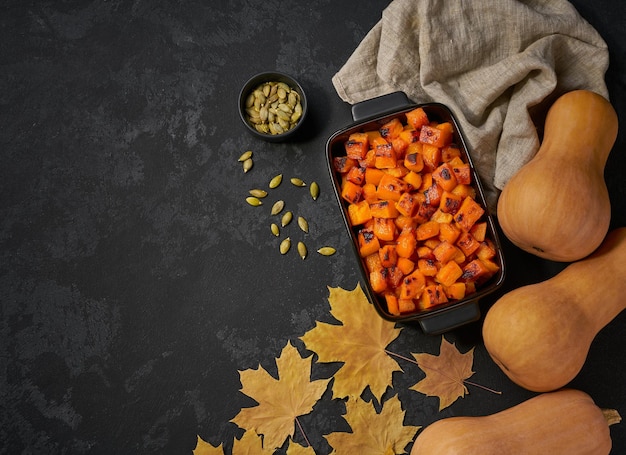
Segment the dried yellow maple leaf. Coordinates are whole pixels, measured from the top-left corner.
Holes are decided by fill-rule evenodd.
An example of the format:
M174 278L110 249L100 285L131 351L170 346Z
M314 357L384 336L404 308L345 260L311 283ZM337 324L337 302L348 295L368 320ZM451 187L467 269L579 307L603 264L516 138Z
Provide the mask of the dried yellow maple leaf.
M390 357L386 351L386 347L397 338L401 331L394 323L385 320L380 317L361 289L359 283L353 291L329 287L329 300L333 317L339 321L341 325L316 322L316 326L301 337L307 348L317 354L319 362L345 362L334 375L333 398L358 398L368 385L379 402L386 389L392 385L392 375L394 371L402 371L397 362Z
M192 451L194 455L224 455L224 451L221 444L217 447L212 446L212 445L205 441L199 436L197 434L197 443L195 449Z
M400 401L397 396L393 396L383 404L381 411L378 415L373 405L361 399L349 399L346 403L346 413L344 417L352 429L352 433L335 432L325 436L328 442L333 448L333 453L340 454L346 453L364 455L392 455L405 453L405 448L413 439L416 433L421 427L417 426L403 426L405 412L402 410Z
M426 353L417 354L413 355L419 366L426 374L425 378L410 388L426 395L439 397L439 411L449 406L457 399L466 395L468 391L465 385L465 380L472 376L473 354L474 348L463 354L458 351L453 343L449 343L443 336L439 356Z
M253 407L242 409L231 421L247 431L254 431L263 437L263 447L269 449L280 448L288 436L293 436L297 417L310 413L314 405L322 396L328 385L329 379L310 380L311 366L312 357L303 358L289 341L276 361L279 379L273 377L259 365L259 368L240 371L240 378L242 385L241 392L256 400L259 404Z
M311 447L305 447L297 443L292 440L290 440L286 451L286 455L315 455L315 450Z

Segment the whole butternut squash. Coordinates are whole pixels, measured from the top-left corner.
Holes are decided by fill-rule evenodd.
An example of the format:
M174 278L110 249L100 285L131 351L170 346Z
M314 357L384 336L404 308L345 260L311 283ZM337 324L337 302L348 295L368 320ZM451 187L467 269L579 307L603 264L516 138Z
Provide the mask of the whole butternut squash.
M597 333L626 308L626 228L622 227L611 231L598 249L588 257L569 265L555 276L543 282L524 286L513 290L504 295L487 311L482 330L485 347L493 360L512 381L531 391L544 392L561 388L571 381L580 371L586 360L590 346Z
M476 417L450 417L435 422L425 428L417 437L410 455L535 455L539 454L562 455L609 455L612 446L609 425L620 421L619 415L614 411L603 411L593 401L589 395L581 391L572 389L564 389L557 391L538 395L513 407L491 415Z
M510 241L523 250L543 258L555 261L570 262L583 258L595 250L602 241L609 228L611 209L609 197L604 177L604 167L617 136L618 120L614 107L603 97L588 90L575 90L567 93L558 98L550 108L546 117L543 140L537 154L505 184L497 205L497 217L504 233Z

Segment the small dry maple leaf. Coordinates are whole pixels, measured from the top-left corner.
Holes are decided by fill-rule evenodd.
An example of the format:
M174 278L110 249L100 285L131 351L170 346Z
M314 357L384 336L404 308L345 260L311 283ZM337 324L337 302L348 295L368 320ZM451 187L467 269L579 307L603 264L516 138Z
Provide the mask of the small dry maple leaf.
M272 449L280 447L289 436L293 436L297 417L310 413L314 405L322 396L328 385L329 379L310 380L312 355L304 359L289 341L282 351L280 357L276 359L279 379L276 379L260 366L256 369L240 371L240 378L242 385L241 392L256 400L259 404L253 407L242 409L231 421L247 431L254 431L258 434L263 435L263 448Z
M194 455L224 455L223 448L221 444L217 447L212 446L212 445L205 441L199 436L197 434L197 443L195 449L192 451Z
M456 349L454 343L450 343L442 337L439 356L426 353L412 354L420 368L426 373L426 377L409 389L428 395L440 397L439 411L450 405L460 397L464 396L469 392L463 382L474 374L472 370L474 348L463 354Z
M361 399L349 399L346 403L346 413L344 417L352 429L352 433L337 432L324 436L333 448L333 453L342 454L346 453L364 455L394 455L400 453L405 453L404 449L413 439L416 433L421 427L417 426L403 426L405 412L402 410L400 401L397 396L393 396L383 404L381 412L377 414L373 405Z
M316 326L301 337L307 348L317 354L319 362L340 362L344 363L334 376L333 398L359 397L367 386L379 401L387 388L392 385L392 375L394 371L402 371L398 363L389 356L385 350L390 343L397 338L401 331L395 324L381 318L363 292L359 283L353 291L329 287L329 301L332 315L342 324L340 325L316 322Z

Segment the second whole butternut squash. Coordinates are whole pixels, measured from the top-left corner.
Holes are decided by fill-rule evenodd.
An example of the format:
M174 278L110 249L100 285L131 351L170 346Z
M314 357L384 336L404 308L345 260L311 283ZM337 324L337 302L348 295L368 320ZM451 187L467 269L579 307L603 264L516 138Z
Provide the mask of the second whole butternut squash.
M482 329L485 347L494 361L512 381L529 390L539 392L551 391L563 387L577 375L585 363L590 346L597 333L626 308L626 226L609 232L601 246L587 258L571 264L549 280L515 289L502 296L487 312Z
M510 408L491 415L472 417L457 416L441 419L426 427L417 437L410 455L535 455L539 454L562 455L609 455L612 445L609 426L620 421L621 417L615 410L601 410L587 393L573 389L564 389L557 391L538 395Z
M604 178L604 167L617 136L618 128L618 118L610 102L600 95L586 90L575 90L567 93L558 98L548 111L545 123L543 140L537 154L513 176L505 185L498 201L497 216L503 232L512 243L531 254L554 261L572 262L587 256L598 247L609 229L611 210L608 192Z

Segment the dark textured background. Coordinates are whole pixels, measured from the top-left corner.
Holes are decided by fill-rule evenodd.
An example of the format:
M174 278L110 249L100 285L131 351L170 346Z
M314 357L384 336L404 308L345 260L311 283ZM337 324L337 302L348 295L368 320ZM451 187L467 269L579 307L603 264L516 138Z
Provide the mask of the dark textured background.
M274 359L289 339L301 348L298 338L328 316L327 286L355 287L358 277L326 169L324 150L326 138L351 122L350 108L337 98L330 80L379 17L389 1L352 2L291 0L202 2L134 1L6 1L0 7L0 348L0 454L191 453L198 436L229 449L242 432L228 421L252 402L240 393L238 371L259 366L275 372ZM298 77L307 91L311 109L304 134L294 143L273 144L257 141L245 132L236 112L238 90L248 77L262 70L282 70ZM498 411L532 395L513 385L490 361L480 341L480 321L445 336L464 352L476 345L473 380L503 392L500 396L476 389L440 414L437 400L407 390L424 375L416 366L402 365L406 373L394 377L395 390L407 406L406 424L423 425L449 415L476 415ZM320 182L322 194L316 203L284 183L277 192L294 211L310 219L309 250L328 244L340 250L332 259L313 254L304 262L295 255L279 256L266 213L243 202L249 188L263 186L278 172ZM621 314L595 339L586 365L573 384L589 393L600 406L617 408L626 416L625 314ZM621 1L572 2L609 44L611 64L606 78L613 103L621 119L626 118L626 5ZM626 225L625 140L623 127L605 170L613 207L613 227ZM548 278L562 267L521 253L506 243L509 270L503 290ZM326 396L313 413L301 419L318 454L329 452L322 435L343 428L340 405ZM436 352L441 338L425 336L416 326L407 326L392 348L400 352ZM626 423L612 427L615 454L626 453ZM255 168L245 176L236 158L247 149L254 150ZM295 242L301 235L294 225L291 235Z

